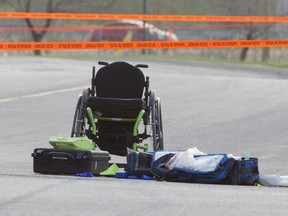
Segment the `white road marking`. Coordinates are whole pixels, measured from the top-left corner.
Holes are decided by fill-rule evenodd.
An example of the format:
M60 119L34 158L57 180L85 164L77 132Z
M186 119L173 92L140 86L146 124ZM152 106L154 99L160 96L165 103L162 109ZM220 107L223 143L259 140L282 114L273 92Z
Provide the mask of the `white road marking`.
M72 91L84 89L86 87L75 87L73 88L61 89L57 90L44 92L35 94L21 96L19 97L15 97L0 99L0 103L2 103L14 101L25 98L27 98L40 97L49 95L59 93L69 92Z
M16 97L12 98L0 99L0 103L8 102L17 100L21 98L22 97Z

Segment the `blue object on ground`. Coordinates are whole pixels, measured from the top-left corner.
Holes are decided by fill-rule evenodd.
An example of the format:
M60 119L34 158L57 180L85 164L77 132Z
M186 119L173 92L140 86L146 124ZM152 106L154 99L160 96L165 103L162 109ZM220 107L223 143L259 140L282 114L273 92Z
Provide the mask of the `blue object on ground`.
M128 173L125 171L119 171L121 172L116 172L115 177L118 178L128 178Z
M96 177L91 173L93 172L83 172L85 173L81 173L75 174L75 176L80 177Z
M146 180L155 180L155 178L150 176L144 175L143 175L141 179Z
M129 177L128 175L128 179L140 179L140 177L134 175L130 175Z
M127 177L129 178L127 179L133 179L148 180L155 180L155 178L153 177L149 177L151 176L144 175L140 177L138 176L132 175Z

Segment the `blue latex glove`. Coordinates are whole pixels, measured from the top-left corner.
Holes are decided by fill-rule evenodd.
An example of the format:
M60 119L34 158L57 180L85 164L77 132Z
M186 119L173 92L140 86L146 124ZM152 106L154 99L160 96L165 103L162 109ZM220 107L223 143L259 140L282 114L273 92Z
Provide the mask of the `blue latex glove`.
M85 173L81 173L75 174L75 176L80 177L96 177L90 172L83 172Z

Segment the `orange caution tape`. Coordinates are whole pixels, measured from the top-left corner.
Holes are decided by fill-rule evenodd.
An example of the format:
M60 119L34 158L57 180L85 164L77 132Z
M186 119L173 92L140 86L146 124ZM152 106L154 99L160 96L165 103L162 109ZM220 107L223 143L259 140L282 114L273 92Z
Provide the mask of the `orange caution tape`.
M168 15L140 14L105 14L67 13L55 13L33 12L0 12L0 18L21 19L25 18L34 19L66 19L89 20L117 20L130 19L135 20L174 21L191 21L214 22L288 22L288 17L282 16L221 16L199 15Z
M284 47L288 46L288 40L207 40L200 40L198 41L180 41L176 42L162 41L145 41L123 42L8 42L0 43L0 50L72 50L105 49L170 49L203 48L232 48L255 47Z

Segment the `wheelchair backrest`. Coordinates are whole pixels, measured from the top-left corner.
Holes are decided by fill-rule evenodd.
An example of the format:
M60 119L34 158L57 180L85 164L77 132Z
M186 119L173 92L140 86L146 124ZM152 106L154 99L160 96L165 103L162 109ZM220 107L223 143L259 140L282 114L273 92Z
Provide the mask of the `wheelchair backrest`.
M125 62L114 62L99 69L97 73L95 78L96 92L96 97L119 98L142 98L143 92L145 85L145 78L141 70L138 68Z

